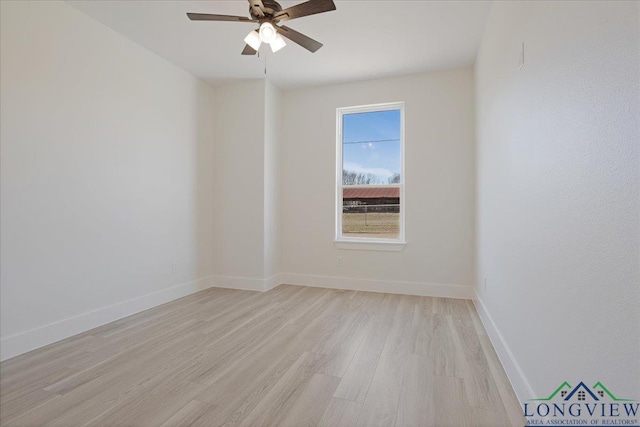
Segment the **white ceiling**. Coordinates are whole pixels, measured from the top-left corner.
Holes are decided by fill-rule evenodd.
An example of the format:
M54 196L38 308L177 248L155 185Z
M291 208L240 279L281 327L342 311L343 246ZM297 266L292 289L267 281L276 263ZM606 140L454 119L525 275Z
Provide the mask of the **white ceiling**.
M261 49L261 58L239 55L244 46L243 38L254 28L254 24L230 22L191 22L185 12L212 13L248 16L248 2L244 0L162 1L138 0L69 0L70 4L130 39L198 77L214 83L264 77L265 60L269 79L283 89L367 79L463 66L473 64L491 5L491 1L400 1L334 0L338 10L289 21L286 25L325 44L315 55L289 41L287 47L273 55L266 46ZM281 1L283 9L302 1Z

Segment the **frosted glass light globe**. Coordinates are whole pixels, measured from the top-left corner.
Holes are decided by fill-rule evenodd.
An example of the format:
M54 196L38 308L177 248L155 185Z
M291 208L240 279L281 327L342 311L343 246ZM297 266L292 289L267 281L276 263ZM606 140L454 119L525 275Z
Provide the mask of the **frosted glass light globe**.
M256 51L258 51L262 42L261 43L261 39L259 36L257 31L251 31L244 40L248 45Z
M276 38L277 33L275 29L272 24L266 22L261 24L259 31L261 41L268 44L274 41Z
M286 46L286 43L283 38L280 34L277 34L274 40L270 45L272 52L275 53Z

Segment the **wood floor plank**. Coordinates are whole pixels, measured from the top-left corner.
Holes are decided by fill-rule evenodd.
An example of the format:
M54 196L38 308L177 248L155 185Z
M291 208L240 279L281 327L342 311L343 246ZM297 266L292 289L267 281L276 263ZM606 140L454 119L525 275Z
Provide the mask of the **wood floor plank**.
M524 425L521 408L471 301L282 285L266 293L212 288L99 327L0 364L0 425L5 426L268 426L272 425L369 426L491 426Z
M285 414L282 420L278 422L278 426L289 427L307 427L316 426L322 417L340 380L339 378L320 374L315 374L300 392L293 402L290 408Z
M401 296L397 304L392 327L377 365L376 370L365 399L363 408L357 426L390 426L394 424L401 391L402 380L412 343L411 338L413 334L410 328L414 325L411 297Z
M304 342L306 337L313 337L323 326L322 317L305 326L293 324L288 324L274 337L258 351L243 362L245 368L240 372L232 372L219 380L203 393L199 398L218 407L217 414L211 413L207 418L207 423L216 424L222 420L226 420L224 426L238 425L275 384L279 381L289 368L310 347L297 345L298 340ZM332 355L328 355L324 363L317 365L316 372L326 372L328 367L335 359ZM260 363L264 360L272 361L266 368Z
M433 315L433 310L434 298L422 297L415 300L414 322L416 326L411 352L413 354L422 355L426 356L431 354L431 350L434 332Z
M137 386L147 383L151 380L172 367L172 362L180 357L186 352L193 351L193 347L188 344L194 344L195 335L183 334L178 338L170 341L158 349L147 354L133 356L129 359L124 359L118 364L85 382L83 382L66 393L38 407L15 419L15 425L43 425L54 421L63 424L72 425L68 420L75 420L76 425L79 419L90 421L140 390Z
M191 379L196 382L208 385L212 385L225 374L241 363L243 358L256 346L264 344L276 332L285 324L285 318L281 317L276 317L263 321L255 320L255 329L247 329L229 336L227 340L224 340L206 349L210 351L206 360L201 361L198 371Z
M89 426L103 426L108 425L112 427L123 426L157 426L162 424L182 409L185 404L193 400L206 386L172 377L165 380L156 382L153 387L146 388L146 392L140 392L114 406L109 410L84 425ZM74 420L62 419L50 425L82 425Z
M179 410L170 418L163 423L161 427L184 427L192 425L196 421L211 407L207 404L196 400L192 400Z
M359 402L364 402L368 390L390 330L393 324L393 308L397 302L398 297L387 294L381 302L377 314L372 320L368 326L365 336L348 367L334 395L335 397Z
M486 335L486 331L485 331L481 320L477 312L474 304L471 300L467 300L466 302L468 312L475 329L477 335L480 336Z
M54 399L58 396L55 393L49 392L41 388L33 390L28 390L21 394L10 400L6 398L0 398L0 417L3 421L0 425L10 421L31 410L36 408Z
M322 352L331 356L329 361L322 372L327 375L338 377L343 377L348 367L366 334L371 315L366 313L359 313L351 322L347 322L345 327L340 333L335 336L333 340L326 344Z
M494 382L500 394L507 416L510 421L510 425L526 425L526 419L524 418L522 408L519 402L504 370L487 335L484 334L479 336L484 353L487 359L490 370L490 375Z
M511 424L504 411L496 411L489 409L471 407L469 411L471 415L471 419L470 423L475 427L509 427L514 426L518 427L527 425L526 419L518 424Z
M236 371L230 371L200 393L196 399L208 403L216 409L209 411L203 419L209 425L237 425L250 413L304 353L300 348L286 346L301 331L299 326L286 324L284 328L274 335L270 341L242 362L244 369ZM268 365L261 364L262 360L271 360Z
M402 386L395 423L395 427L414 426L431 426L435 425L435 408L434 385L435 381L433 360L427 356L412 355L408 357L407 365L405 369Z
M86 346L91 344L97 338L90 336L76 338L72 337L67 339L44 347L0 363L0 377L2 380L2 388L0 391L0 396L13 391L12 384L13 379L17 378L17 382L18 387L24 386L25 376L24 372L30 372L35 369L46 367L45 369L67 368L66 363L70 354L83 350Z
M490 371L486 357L478 336L476 333L471 320L457 319L453 319L456 345L463 349L460 353L464 355L464 359L463 376L467 401L471 407L486 409L493 409L497 412L504 413L500 396L494 379L489 375L487 375Z
M463 377L465 364L461 346L456 338L456 333L453 324L452 315L433 314L433 332L432 345L429 346L429 356L433 358L435 365L435 374L439 375L455 377Z
M156 335L128 351L111 358L107 358L105 362L93 367L68 376L46 387L45 389L60 394L65 394L95 380L103 380L109 376L126 370L134 371L138 366L143 364L156 353L164 353L174 348L184 350L183 340L190 339L199 342L199 337L184 333L193 325L197 324L197 321L193 320L175 326L174 328L168 328L162 333Z
M473 415L470 408L467 403L463 386L463 380L455 377L436 375L434 383L434 396L436 412L435 417L435 425L445 427L463 427L473 425Z
M318 369L326 360L327 356L313 353L305 352L290 368L285 374L254 409L244 418L240 424L242 426L255 426L278 425L280 421L287 413L295 401L295 398L315 374Z
M360 403L338 398L332 398L329 403L322 417L318 423L318 427L351 427L356 425L363 405Z

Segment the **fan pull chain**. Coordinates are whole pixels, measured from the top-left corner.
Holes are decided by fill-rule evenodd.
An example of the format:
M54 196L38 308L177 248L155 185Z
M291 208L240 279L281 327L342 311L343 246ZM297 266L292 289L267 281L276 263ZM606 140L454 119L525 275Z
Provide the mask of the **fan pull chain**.
M267 56L265 53L264 58L264 74L266 77L267 73ZM260 58L261 56L261 52L259 49L257 52L257 57Z

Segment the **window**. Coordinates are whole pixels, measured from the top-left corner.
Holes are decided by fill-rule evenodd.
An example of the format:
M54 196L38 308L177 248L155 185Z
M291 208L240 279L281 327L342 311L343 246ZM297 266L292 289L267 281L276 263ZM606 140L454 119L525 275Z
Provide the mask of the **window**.
M404 243L404 103L391 103L370 106L339 108L337 113L336 242L348 242L374 244L378 243L399 244Z

